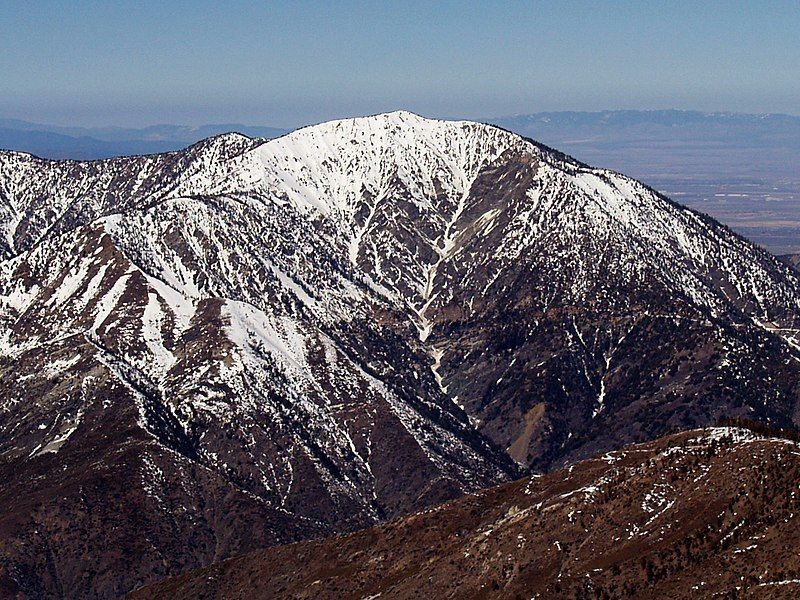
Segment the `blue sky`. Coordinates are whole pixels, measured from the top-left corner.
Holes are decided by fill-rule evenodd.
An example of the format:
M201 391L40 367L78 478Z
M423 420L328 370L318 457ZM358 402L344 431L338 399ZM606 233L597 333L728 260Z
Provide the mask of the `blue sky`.
M679 108L728 111L800 113L800 4L792 2L647 2L415 2L257 2L163 1L116 2L3 0L0 21L0 116L70 125L140 125L156 123L240 122L288 127L329 118L406 108L431 116L487 117L547 110L594 110L620 108Z

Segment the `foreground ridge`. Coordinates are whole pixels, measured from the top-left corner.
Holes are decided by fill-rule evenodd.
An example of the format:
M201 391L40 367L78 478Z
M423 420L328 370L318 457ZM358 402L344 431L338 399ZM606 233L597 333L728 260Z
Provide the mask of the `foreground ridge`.
M722 596L732 598L795 598L800 590L800 560L793 550L798 543L800 453L796 441L761 437L745 429L715 428L684 433L580 462L566 470L505 485L465 497L423 513L354 534L251 553L132 593L130 598L360 598L364 597L633 598L681 598Z

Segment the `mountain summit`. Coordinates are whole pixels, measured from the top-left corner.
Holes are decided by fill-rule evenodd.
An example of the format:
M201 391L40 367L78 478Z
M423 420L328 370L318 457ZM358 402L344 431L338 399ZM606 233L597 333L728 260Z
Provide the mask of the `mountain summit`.
M87 162L46 161L21 153L0 153L0 432L2 585L33 595L113 597L144 583L253 548L360 528L516 477L524 469L549 469L595 453L733 416L794 428L798 423L800 280L789 267L717 223L620 174L590 167L544 146L487 124L431 120L403 111L307 127L267 142L232 133L208 139L178 153Z

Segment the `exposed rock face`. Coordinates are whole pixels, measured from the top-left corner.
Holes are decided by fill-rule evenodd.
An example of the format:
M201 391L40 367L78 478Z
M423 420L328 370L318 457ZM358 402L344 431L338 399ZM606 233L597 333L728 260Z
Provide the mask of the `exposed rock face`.
M139 590L129 597L153 599L356 598L671 598L796 598L800 592L800 559L796 550L800 541L800 493L797 488L800 466L798 444L784 439L762 438L742 429L719 428L680 434L585 461L546 476L518 481L468 496L426 512L346 536L258 551Z
M795 342L800 286L796 272L718 224L679 206L622 175L596 169L498 128L474 123L433 121L402 112L321 124L266 142L232 134L213 138L178 153L90 162L51 162L16 153L0 153L0 459L2 463L2 561L8 579L28 594L111 597L145 582L259 546L348 531L427 507L518 476L518 467L547 468L675 429L713 423L723 416L745 416L789 428L800 422L797 398L800 356ZM123 505L132 518L117 517Z

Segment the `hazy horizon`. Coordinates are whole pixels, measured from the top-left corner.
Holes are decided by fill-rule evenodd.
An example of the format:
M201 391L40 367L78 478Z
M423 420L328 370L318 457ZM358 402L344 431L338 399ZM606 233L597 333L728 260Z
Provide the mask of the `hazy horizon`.
M746 115L751 116L786 116L800 118L800 111L778 110L730 110L723 108L666 105L658 107L640 106L581 108L563 108L552 106L548 108L488 113L474 112L467 114L421 110L402 105L388 105L381 109L367 109L360 111L325 112L323 116L313 116L281 121L269 118L268 113L262 120L255 116L237 119L233 115L228 118L223 115L218 118L182 118L179 111L166 111L161 115L154 115L150 120L129 120L123 117L117 118L117 113L110 112L107 119L95 120L85 120L64 114L59 120L59 113L33 113L9 110L0 112L0 120L12 120L47 126L93 129L117 128L122 129L142 129L161 126L176 126L198 128L214 125L233 124L291 130L332 120L360 117L402 110L406 110L427 118L450 120L470 120L482 122L495 118L500 119L544 113L585 113L592 114L612 112L648 112L677 111L689 113Z
M653 113L676 112L709 116L719 116L728 115L742 117L787 117L800 120L800 113L782 112L757 112L714 110L702 110L690 108L612 108L592 110L557 110L525 111L514 113L474 116L425 114L402 107L397 107L389 110L368 113L336 116L318 121L300 122L288 125L282 123L226 120L187 122L160 120L133 125L111 123L98 125L81 125L68 122L46 122L0 114L0 127L5 123L17 122L29 125L38 125L60 129L111 130L134 130L138 131L163 127L182 127L193 129L230 125L237 125L255 128L270 128L288 131L321 123L325 121L369 116L399 110L408 110L425 118L449 120L471 120L491 123L493 119L500 120L548 114L575 114L596 115L610 113Z
M431 117L481 118L547 111L694 109L706 112L796 113L800 102L800 51L795 41L800 15L792 1L757 6L744 2L713 3L673 2L603 3L565 2L556 4L480 2L466 6L451 2L364 3L350 0L327 6L308 2L218 5L210 1L126 4L56 0L34 4L10 0L0 27L0 73L5 84L0 92L0 115L28 121L79 126L140 127L157 123L254 123L286 128L337 118L406 109Z

